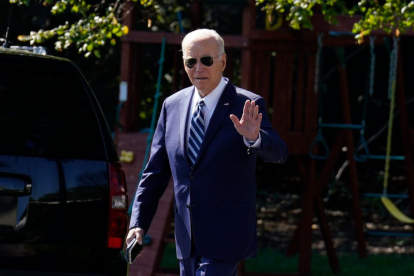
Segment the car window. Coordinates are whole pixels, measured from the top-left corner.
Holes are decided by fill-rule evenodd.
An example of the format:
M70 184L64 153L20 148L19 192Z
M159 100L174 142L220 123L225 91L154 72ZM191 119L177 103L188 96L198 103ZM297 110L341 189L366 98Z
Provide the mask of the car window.
M10 155L64 158L93 159L104 159L105 153L100 128L87 92L81 80L74 67L69 62L65 62L45 59L41 60L29 58L29 62L22 59L1 56L0 62L0 155Z

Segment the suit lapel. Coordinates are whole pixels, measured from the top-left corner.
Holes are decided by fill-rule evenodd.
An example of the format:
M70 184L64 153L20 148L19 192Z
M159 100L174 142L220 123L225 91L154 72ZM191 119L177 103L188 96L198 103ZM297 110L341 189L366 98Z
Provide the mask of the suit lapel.
M182 150L185 156L187 156L187 126L190 122L188 121L189 115L188 117L188 112L190 112L190 106L194 89L194 86L192 86L187 89L184 93L184 97L180 102L180 120L179 118L180 126L180 130L179 135L181 135L180 139L181 143ZM190 164L188 158L185 158L189 166L190 166Z
M204 152L213 138L221 123L225 117L229 116L229 112L234 102L234 98L236 95L236 91L232 83L229 81L226 86L219 100L212 116L209 123L203 142L201 146L199 154L197 160L201 157Z

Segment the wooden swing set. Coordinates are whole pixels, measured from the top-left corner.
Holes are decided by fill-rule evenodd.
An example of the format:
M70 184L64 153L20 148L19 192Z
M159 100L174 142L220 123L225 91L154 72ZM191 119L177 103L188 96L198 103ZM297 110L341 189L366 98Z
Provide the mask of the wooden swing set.
M226 43L226 52L229 56L229 61L236 51L241 51L241 87L259 93L273 110L269 115L271 121L288 145L291 157L295 159L305 186L302 198L302 211L300 220L287 251L287 255L298 253L298 273L282 274L261 274L245 271L243 262L239 268L239 275L251 276L256 275L311 275L312 227L314 215L318 218L331 269L334 273L338 273L340 268L322 198L322 194L339 159L343 147L347 147L347 152L355 229L359 257L366 257L367 253L358 185L357 162L374 158L363 144L365 154L360 153L356 149L353 130L360 130L362 138L365 121L359 126L352 125L347 72L345 68L345 61L338 58L337 66L339 93L342 111L342 121L335 126L323 123L318 108L320 104L318 88L319 75L319 60L323 47L340 47L351 46L355 44L354 38L350 36L341 37L325 35L323 39L314 32L304 32L299 34L281 30L275 31L254 29L255 10L253 1L247 1L243 11L243 33L239 36L223 36ZM136 123L141 79L139 73L141 57L140 47L145 44L159 45L165 40L167 46L173 49L174 55L167 57L176 69L182 64L181 57L178 53L182 35L167 33L151 33L133 30L133 15L125 22L130 28L130 32L122 42L121 81L125 82L129 92L128 98L123 105L120 120L124 128L124 134L116 135L119 144L124 139L129 139L125 133L131 132ZM153 243L148 247L147 252L130 267L131 276L136 274L144 275L176 275L158 269L165 245L174 241L168 236L172 214L173 193L170 184L162 199L149 234ZM408 197L414 202L414 174L410 144L408 120L404 90L401 62L395 62L392 86L394 92L391 96L391 101L397 101L405 165L407 169ZM390 200L390 196L385 193L381 195L385 206L396 216L411 223L411 219L400 214ZM337 129L337 136L330 148L323 140L323 132L324 128ZM175 69L172 91L178 91L180 76ZM231 77L237 67L229 62L224 74ZM201 14L201 3L194 0L193 7L194 14ZM336 31L348 31L353 23L348 21L348 25L340 25ZM326 34L333 29L318 25L314 28ZM394 158L388 150L385 159L389 167L389 161ZM322 170L317 174L316 162L322 163ZM411 204L411 217L414 217L414 204ZM398 58L398 48L394 45L396 59ZM135 190L137 182L132 182L131 186ZM390 110L390 119L394 112ZM326 155L319 155L324 151Z

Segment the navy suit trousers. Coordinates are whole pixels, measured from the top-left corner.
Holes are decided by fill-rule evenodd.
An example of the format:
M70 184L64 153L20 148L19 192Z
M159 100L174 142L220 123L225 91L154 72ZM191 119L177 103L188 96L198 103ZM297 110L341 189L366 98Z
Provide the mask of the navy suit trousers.
M180 276L236 276L237 272L238 262L230 262L220 261L204 257L200 255L195 246L192 242L192 251L190 257L186 259L179 260L180 270Z

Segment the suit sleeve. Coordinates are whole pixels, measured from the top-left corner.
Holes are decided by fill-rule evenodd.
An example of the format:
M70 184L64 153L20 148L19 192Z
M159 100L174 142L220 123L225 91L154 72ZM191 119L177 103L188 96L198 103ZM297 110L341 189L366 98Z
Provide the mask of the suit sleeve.
M130 221L130 228L139 227L143 229L146 234L158 207L159 200L165 191L171 176L171 172L165 144L166 108L164 102L155 132L153 138L151 146L150 157L144 170L135 195L134 201L132 202L133 206Z
M259 148L250 148L251 151L256 154L260 157L266 162L279 163L284 163L288 156L288 148L286 144L279 135L277 131L272 126L266 111L265 100L261 97L254 100L259 107L259 112L262 113L262 120L260 130L261 139L261 143Z

